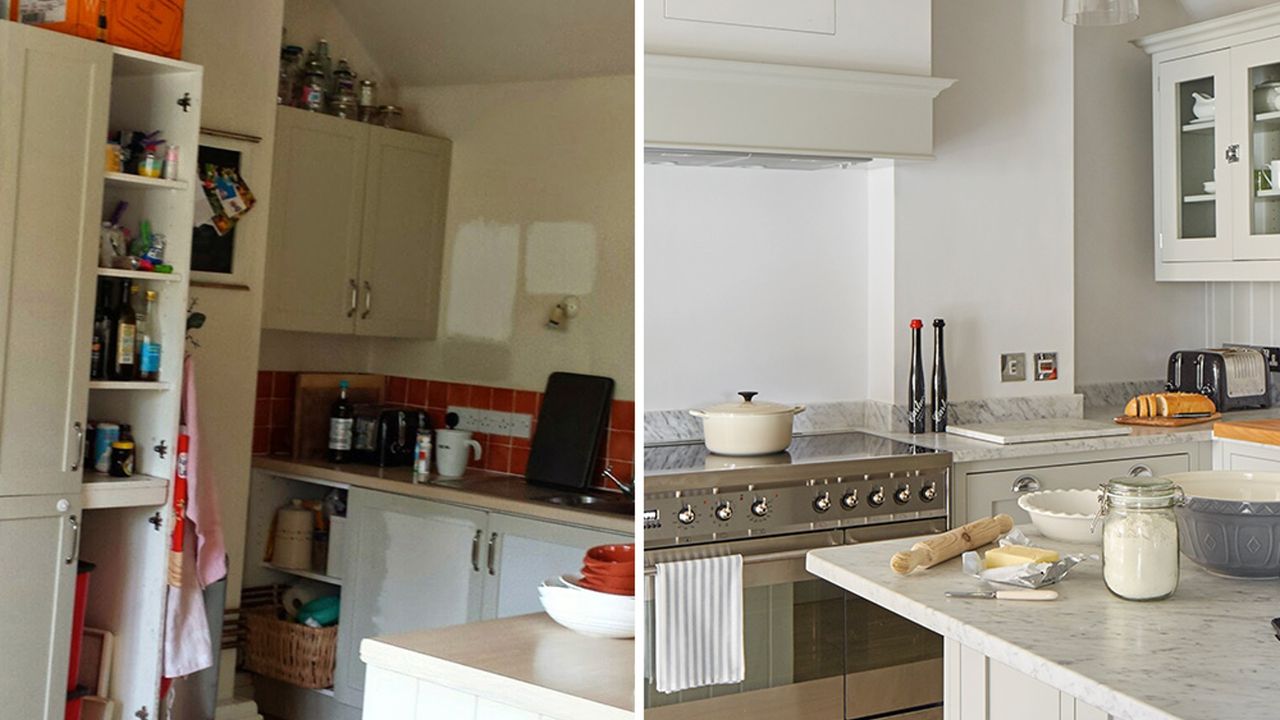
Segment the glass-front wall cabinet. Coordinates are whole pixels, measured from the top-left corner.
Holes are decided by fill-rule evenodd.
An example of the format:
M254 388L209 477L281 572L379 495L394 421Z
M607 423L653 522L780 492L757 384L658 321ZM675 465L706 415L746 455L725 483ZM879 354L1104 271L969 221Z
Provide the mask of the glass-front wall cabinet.
M1280 40L1266 40L1236 47L1231 50L1233 77L1239 96L1237 103L1247 109L1235 120L1232 142L1241 142L1241 164L1247 168L1247 189L1235 195L1236 209L1232 212L1240 224L1233 250L1234 259L1280 259Z

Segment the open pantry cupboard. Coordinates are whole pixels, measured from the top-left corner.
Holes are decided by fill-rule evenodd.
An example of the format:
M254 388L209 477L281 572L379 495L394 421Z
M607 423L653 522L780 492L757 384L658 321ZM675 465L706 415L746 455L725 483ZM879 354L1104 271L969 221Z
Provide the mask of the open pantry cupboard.
M106 694L122 718L158 718L168 554L172 516L170 500L178 436L196 168L202 70L197 66L7 22L0 24L0 297L6 298L0 313L0 549L0 568L10 581L0 585L0 697L6 698L5 716L60 719L66 702L73 598L78 559L92 563L84 625L114 634L111 682ZM159 294L151 323L163 348L158 382L90 381L90 351L96 289L101 278L134 282ZM122 224L136 228L143 217L168 240L164 261L175 269L172 274L98 268L99 226L121 199L130 203ZM182 152L179 180L169 181L105 172L105 144L109 130L158 130ZM137 446L136 475L124 481L96 473L87 458L86 433L91 420L130 423Z

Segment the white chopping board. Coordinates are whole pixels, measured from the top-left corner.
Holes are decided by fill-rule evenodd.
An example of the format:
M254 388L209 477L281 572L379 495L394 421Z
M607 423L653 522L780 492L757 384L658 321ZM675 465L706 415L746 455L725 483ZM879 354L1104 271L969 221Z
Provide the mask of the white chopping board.
M947 433L998 444L1015 444L1098 437L1126 435L1130 434L1132 428L1103 421L1064 418L983 423L964 425L948 425Z

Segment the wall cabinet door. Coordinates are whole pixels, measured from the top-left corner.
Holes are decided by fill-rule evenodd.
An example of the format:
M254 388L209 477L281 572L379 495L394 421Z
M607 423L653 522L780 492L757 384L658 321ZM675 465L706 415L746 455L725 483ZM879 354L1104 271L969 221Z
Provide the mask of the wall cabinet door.
M1163 262L1228 260L1232 258L1231 198L1237 178L1227 153L1231 140L1232 104L1230 76L1231 62L1230 51L1224 50L1160 63L1158 67L1158 89L1156 97L1156 144L1160 247L1158 257Z
M0 23L0 495L77 493L81 479L81 441L87 410L94 278L103 187L102 154L106 135L112 59L110 47L12 23Z
M1231 168L1234 191L1231 200L1235 235L1233 258L1238 259L1280 259L1280 177L1264 178L1261 183L1255 182L1255 172L1269 167L1271 161L1280 159L1280 91L1254 91L1265 83L1280 81L1280 39L1271 39L1231 48L1231 94L1237 109L1232 115L1231 143L1240 143L1240 160Z
M356 314L359 250L370 126L284 106L278 109L267 261L264 288L263 326L267 328L329 333L352 333Z
M0 498L0 574L5 580L0 583L0 663L0 696L3 700L5 717L39 720L61 720L65 707L73 599L76 570L76 545L79 522L78 495Z
M361 306L355 332L361 335L412 338L435 338L441 290L440 285L451 146L448 140L371 127L360 257Z
M1021 469L967 473L958 485L965 494L965 516L961 522L970 522L1001 513L1010 514L1017 524L1030 523L1030 517L1016 504L1020 495L1040 490L1095 488L1112 478L1129 475L1159 475L1190 470L1190 457L1186 454L1169 455L1063 465L1031 467Z
M486 547L484 619L502 618L542 611L537 588L543 580L570 573L578 573L583 563L583 555L588 548L603 544L633 542L629 537L495 513L490 515Z
M479 621L484 578L482 548L487 521L485 512L385 493L354 488L349 493L347 567L344 574L335 691L338 700L350 705L361 705L366 669L359 656L359 643L365 638Z

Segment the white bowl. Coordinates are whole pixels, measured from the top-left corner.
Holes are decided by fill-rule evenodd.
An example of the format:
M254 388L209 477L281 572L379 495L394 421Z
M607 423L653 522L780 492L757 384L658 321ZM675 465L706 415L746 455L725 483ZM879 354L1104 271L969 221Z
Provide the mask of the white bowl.
M632 605L628 611L597 605L591 600L575 599L574 595L582 595L575 591L567 590L568 595L555 592L540 592L540 600L547 614L558 623L571 630L588 636L615 638L631 638L635 636L634 608L634 598L622 598L631 601ZM543 588L543 590L555 590L555 588Z
M1028 513L1036 529L1048 538L1066 542L1101 544L1100 526L1095 532L1090 531L1099 507L1097 489L1075 489L1041 491L1019 496L1018 506Z
M1207 181L1203 183L1203 189L1206 194L1214 194L1216 190L1216 181Z

